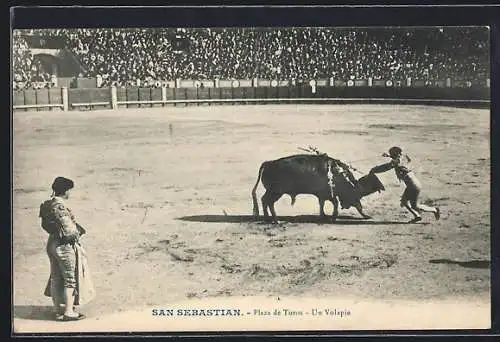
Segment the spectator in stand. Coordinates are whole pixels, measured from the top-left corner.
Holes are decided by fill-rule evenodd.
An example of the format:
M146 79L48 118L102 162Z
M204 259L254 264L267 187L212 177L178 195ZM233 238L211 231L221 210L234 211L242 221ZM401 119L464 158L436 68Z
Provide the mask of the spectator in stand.
M249 28L227 29L211 28L178 30L170 29L76 29L32 30L23 33L37 34L48 39L54 35L63 39L85 69L84 77L94 77L101 75L103 88L110 85L127 86L146 81L184 79L250 79L254 78L307 80L311 78L365 79L369 78L403 80L409 77L431 81L442 80L448 77L459 80L485 79L489 72L488 34L483 28L398 28L394 29L368 28L353 29L335 28L291 28L281 29ZM40 71L32 68L33 60L22 34L16 33L14 37L14 52L13 61L15 81L31 83L35 76L39 78ZM179 51L174 38L177 33L183 36L185 49Z

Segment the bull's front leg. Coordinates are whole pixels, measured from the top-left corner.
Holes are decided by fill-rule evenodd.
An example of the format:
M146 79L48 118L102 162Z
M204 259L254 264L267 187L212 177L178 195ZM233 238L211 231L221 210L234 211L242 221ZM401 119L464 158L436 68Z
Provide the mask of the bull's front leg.
M319 204L320 217L321 216L323 219L326 215L324 209L325 199L321 198L318 198Z
M334 196L331 200L333 206L332 221L335 222L338 217L339 211L339 202L336 196Z
M366 215L363 211L363 209L361 203L358 201L354 206L362 217L365 219L371 219L372 217L368 215Z

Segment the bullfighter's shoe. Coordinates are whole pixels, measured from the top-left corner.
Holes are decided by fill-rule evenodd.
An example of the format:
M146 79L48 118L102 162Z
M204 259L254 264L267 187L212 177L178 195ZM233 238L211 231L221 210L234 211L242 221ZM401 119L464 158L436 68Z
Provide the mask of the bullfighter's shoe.
M423 218L419 216L417 217L416 217L409 221L408 223L416 223L421 221L422 219Z

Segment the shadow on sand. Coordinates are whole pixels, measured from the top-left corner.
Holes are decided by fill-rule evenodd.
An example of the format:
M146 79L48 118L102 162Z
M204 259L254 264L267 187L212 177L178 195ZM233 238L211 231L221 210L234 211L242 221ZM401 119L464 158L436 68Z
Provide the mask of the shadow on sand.
M318 215L299 215L297 216L278 216L278 221L281 223L310 223L325 224L348 225L377 225L400 224L407 224L407 221L379 221L367 220L360 217L345 216L339 215L336 221L332 222L330 217L321 217ZM177 218L178 220L194 222L213 223L234 223L253 222L265 224L270 224L270 222L266 222L262 216L244 215L196 215L192 216L186 216Z
M13 314L14 318L33 320L42 320L53 321L55 320L53 308L52 306L23 305L15 305L13 309Z
M462 261L458 261L447 259L434 259L429 261L430 263L435 264L449 264L458 265L462 267L468 268L485 269L489 269L492 263L488 260L480 260Z

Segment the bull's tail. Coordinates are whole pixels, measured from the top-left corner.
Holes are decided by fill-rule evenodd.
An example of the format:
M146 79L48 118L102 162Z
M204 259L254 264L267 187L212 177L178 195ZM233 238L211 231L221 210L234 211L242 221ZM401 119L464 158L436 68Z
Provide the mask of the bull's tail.
M258 172L258 177L256 182L252 190L253 210L253 215L255 216L259 216L259 209L258 202L256 194L256 190L261 178L262 172L266 163L265 162L261 164L261 165Z

